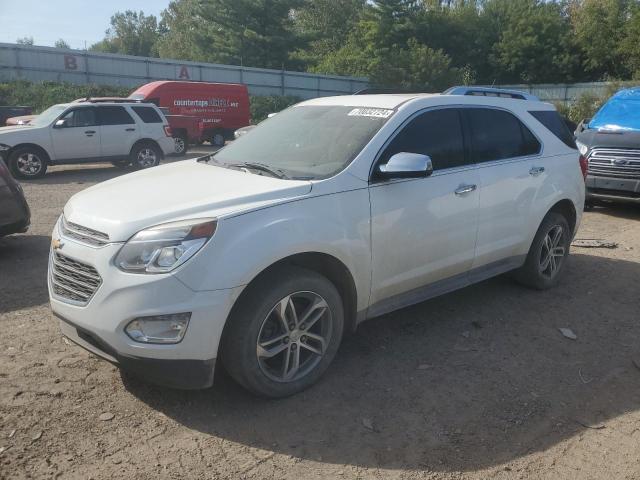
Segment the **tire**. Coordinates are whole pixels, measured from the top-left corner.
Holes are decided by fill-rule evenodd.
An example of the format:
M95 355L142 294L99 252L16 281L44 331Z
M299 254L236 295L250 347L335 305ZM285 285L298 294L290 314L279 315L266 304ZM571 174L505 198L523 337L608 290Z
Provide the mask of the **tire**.
M178 135L174 137L175 147L175 151L176 155L182 156L186 154L188 150L188 140L186 136L182 135Z
M546 290L557 285L565 269L567 258L569 254L572 233L565 217L557 212L549 212L543 220L535 236L524 265L515 272L515 277L518 282L529 287L540 290ZM549 255L549 246L555 254Z
M217 130L212 133L210 140L211 145L221 147L225 145L225 136L223 131L221 130Z
M134 169L139 170L158 166L162 157L162 153L158 147L154 144L149 142L141 143L134 146L130 155L130 160Z
M299 392L311 386L322 376L335 356L342 339L344 322L344 313L342 299L335 286L323 276L310 270L294 267L285 267L266 275L251 285L230 316L222 339L221 354L223 364L232 378L249 391L259 396L273 398L285 397ZM282 322L279 313L283 308L286 321ZM303 321L305 317L312 319L311 325ZM292 305L298 316L292 316Z
M49 160L45 153L38 149L31 147L21 147L12 152L9 156L7 164L13 176L22 179L32 179L41 178L45 175L48 165Z

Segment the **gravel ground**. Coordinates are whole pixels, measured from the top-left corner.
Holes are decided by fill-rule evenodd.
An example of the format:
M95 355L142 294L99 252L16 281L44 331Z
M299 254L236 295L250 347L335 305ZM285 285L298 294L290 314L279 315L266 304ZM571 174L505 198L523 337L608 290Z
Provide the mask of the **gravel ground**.
M185 392L149 386L63 340L47 303L46 266L52 225L71 194L123 173L107 165L54 167L45 179L23 184L34 215L29 233L0 239L0 478L135 478L378 479L593 478L640 479L640 241L640 208L631 206L600 207L586 214L578 237L618 242L617 249L574 248L565 278L558 288L545 292L527 291L503 276L371 321L346 339L332 367L318 385L290 399L267 401L251 397L219 371L212 390ZM565 339L558 328L572 328L578 340Z

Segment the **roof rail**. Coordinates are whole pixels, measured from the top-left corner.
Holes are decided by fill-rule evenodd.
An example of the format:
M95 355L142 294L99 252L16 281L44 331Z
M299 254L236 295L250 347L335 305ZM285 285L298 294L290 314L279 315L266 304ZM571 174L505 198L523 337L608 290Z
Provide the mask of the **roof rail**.
M478 96L482 96L517 99L523 100L540 101L540 99L536 96L522 91L505 89L490 87L480 87L458 86L454 86L442 93L445 95L455 95Z
M134 99L118 97L87 97L79 99L73 101L73 103L143 103L143 101Z
M408 90L399 89L391 88L385 88L367 87L352 94L355 95L359 95L382 94L410 94L423 93L423 92Z

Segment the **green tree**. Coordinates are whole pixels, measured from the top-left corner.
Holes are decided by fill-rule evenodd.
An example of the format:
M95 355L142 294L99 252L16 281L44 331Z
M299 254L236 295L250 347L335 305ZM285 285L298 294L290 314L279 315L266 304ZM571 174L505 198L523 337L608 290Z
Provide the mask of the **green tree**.
M213 39L215 35L213 31L213 26L208 25L202 17L200 0L175 0L170 2L168 7L161 13L160 32L160 37L157 43L159 57L195 61L217 61Z
M56 48L69 49L71 48L69 44L63 39L61 38L56 41L54 45Z
M16 41L17 44L22 45L34 45L34 41L33 37L25 37L27 36L20 38L19 37Z
M571 53L570 32L571 34L569 19L563 16L560 4L553 2L545 2L541 0L488 0L484 6L483 15L490 19L499 35L497 42L493 44L490 61L496 73L495 80L502 82L524 82L528 83L559 82L570 80L575 67Z
M124 12L118 12L111 17L110 28L106 30L104 39L90 47L90 50L108 53L115 53L142 56L157 56L156 44L160 35L157 18L153 15L145 15L142 11L138 12L128 10Z
M582 67L596 79L601 79L608 76L621 77L627 74L624 61L620 54L620 46L625 34L625 25L629 16L629 8L631 4L637 5L637 1L621 0L575 0L570 3L570 12L575 40L579 48L583 52Z
M326 56L339 50L347 40L350 33L362 16L366 4L366 0L305 0L303 4L293 12L294 31L304 45L296 54L310 69L316 66Z

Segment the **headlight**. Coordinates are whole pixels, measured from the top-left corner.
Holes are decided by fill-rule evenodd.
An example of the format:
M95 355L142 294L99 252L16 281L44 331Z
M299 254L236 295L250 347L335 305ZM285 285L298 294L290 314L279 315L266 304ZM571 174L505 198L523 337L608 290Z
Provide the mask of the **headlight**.
M163 224L140 231L125 244L115 258L115 265L125 272L146 274L165 273L171 271L184 263L199 251L215 233L217 223L216 219L197 219Z
M578 141L576 141L576 145L581 155L586 156L587 153L589 149L588 146Z

